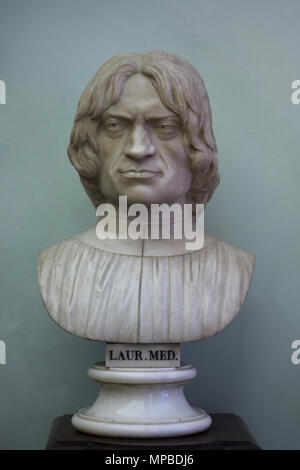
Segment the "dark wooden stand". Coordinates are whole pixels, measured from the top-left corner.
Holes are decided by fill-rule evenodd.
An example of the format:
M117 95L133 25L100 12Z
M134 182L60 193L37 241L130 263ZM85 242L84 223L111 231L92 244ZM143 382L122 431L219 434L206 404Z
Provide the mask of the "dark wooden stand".
M109 451L136 450L162 451L167 449L171 451L180 449L209 450L260 450L255 440L248 430L242 419L238 416L233 414L211 414L212 420L212 425L207 431L197 434L175 438L141 439L118 438L102 437L85 434L75 430L71 423L71 415L66 415L58 417L54 420L47 445L45 450L104 450Z

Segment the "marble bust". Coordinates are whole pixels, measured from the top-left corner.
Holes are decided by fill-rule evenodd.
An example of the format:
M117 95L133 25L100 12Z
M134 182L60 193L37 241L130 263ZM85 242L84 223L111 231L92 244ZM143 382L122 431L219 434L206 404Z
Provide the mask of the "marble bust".
M95 340L118 343L176 343L196 341L215 335L231 322L238 313L250 286L255 260L252 254L230 245L206 233L203 248L192 251L185 250L184 240L99 240L95 226L41 252L38 261L38 276L41 295L47 311L56 323L73 334ZM219 182L216 141L214 137L209 99L202 78L193 66L177 55L158 51L117 55L106 62L86 87L79 102L68 150L69 159L78 172L82 184L95 207L108 200L118 208L118 196L126 195L129 202L149 205L153 203L207 204Z

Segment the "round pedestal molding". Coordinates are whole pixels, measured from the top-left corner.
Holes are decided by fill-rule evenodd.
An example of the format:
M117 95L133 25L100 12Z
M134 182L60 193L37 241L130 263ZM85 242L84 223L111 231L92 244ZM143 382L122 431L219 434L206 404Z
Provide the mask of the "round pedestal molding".
M191 407L184 396L183 384L196 376L196 369L185 363L179 368L107 368L101 363L97 363L89 369L89 376L101 384L101 391L95 403L90 407L79 410L72 418L72 423L75 428L82 432L103 436L144 438L153 437L168 437L192 434L206 430L211 424L211 417L203 410Z

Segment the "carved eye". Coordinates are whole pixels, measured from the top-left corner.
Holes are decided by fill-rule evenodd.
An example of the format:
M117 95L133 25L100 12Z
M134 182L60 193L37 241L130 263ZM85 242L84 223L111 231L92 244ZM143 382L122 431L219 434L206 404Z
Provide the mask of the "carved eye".
M176 136L178 134L179 130L179 126L175 123L160 123L157 127L157 131L161 138L172 138Z
M124 129L124 123L120 122L122 121L117 120L113 119L115 120L109 120L105 122L104 123L104 129L107 133L112 135L116 135L123 131Z
M119 122L110 122L106 124L106 127L109 129L119 129L121 126Z

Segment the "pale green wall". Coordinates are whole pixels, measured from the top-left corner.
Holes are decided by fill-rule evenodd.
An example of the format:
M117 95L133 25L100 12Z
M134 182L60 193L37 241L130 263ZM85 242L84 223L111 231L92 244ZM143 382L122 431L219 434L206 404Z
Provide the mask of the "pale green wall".
M19 0L0 0L0 79L5 80L7 88L7 105L0 105L1 271L0 338L7 342L7 365L0 366L0 448L44 448L52 419L61 414L70 413L94 400L98 389L86 375L88 365L103 358L103 346L68 334L51 321L42 305L36 279L36 258L39 251L85 229L96 221L94 210L79 183L77 175L67 160L66 149L78 99L85 85L101 64L114 53L159 49L172 51L185 57L197 67L205 80L211 100L215 133L219 149L221 184L206 211L206 228L220 238L255 254L257 258L255 274L251 289L239 315L227 329L211 340L185 345L182 349L183 358L198 367L198 377L188 387L188 396L194 404L213 412L235 412L243 417L261 445L266 448L300 448L300 367L291 364L291 341L300 339L299 292L300 261L299 256L299 181L300 171L299 138L300 106L291 104L291 82L299 78L300 2L296 0L139 0Z

